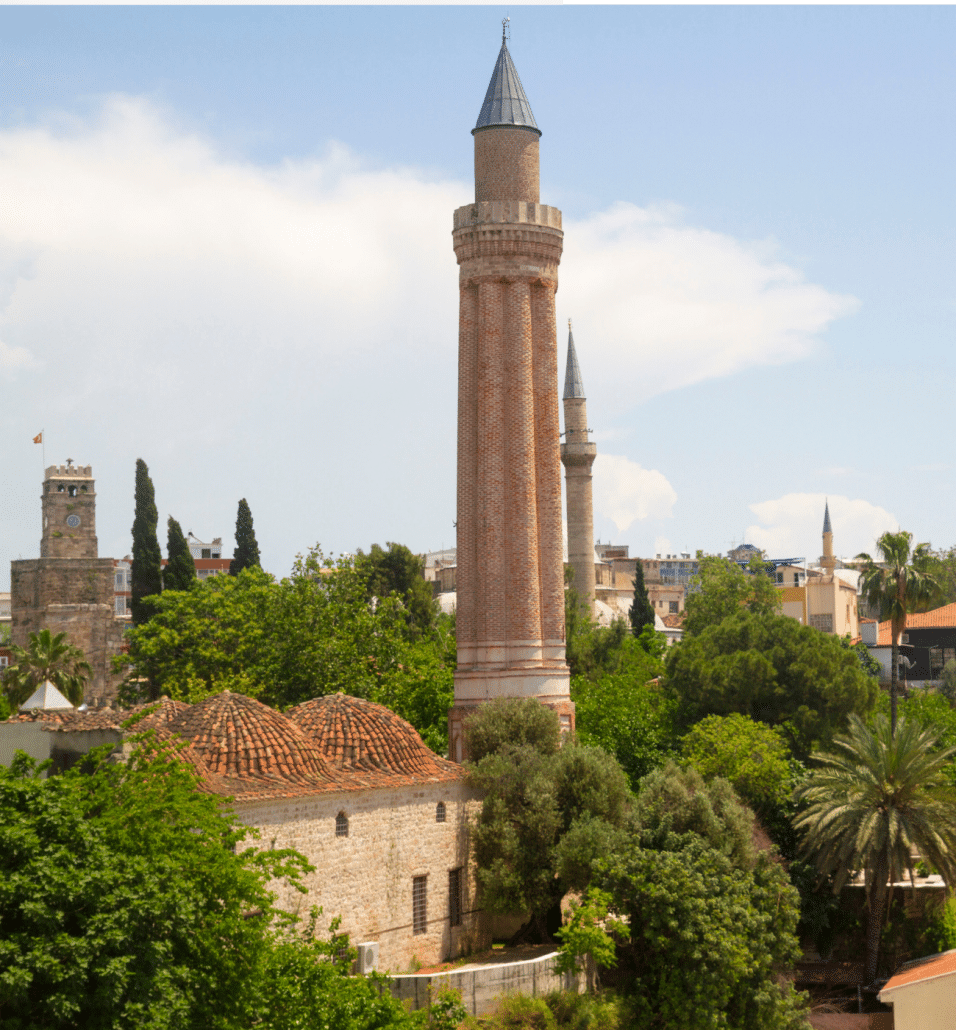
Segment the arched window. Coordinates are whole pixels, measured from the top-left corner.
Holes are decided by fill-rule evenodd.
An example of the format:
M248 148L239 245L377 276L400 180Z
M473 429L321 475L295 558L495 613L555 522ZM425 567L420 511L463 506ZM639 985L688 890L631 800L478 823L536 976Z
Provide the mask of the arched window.
M444 802L438 801L436 808L436 814L435 819L437 823L444 823L446 820L446 807Z
M337 837L347 837L349 834L349 822L347 817L344 812L341 812L336 816L335 831Z
M70 497L75 497L77 493L77 487L74 485L70 485L68 488L68 493Z

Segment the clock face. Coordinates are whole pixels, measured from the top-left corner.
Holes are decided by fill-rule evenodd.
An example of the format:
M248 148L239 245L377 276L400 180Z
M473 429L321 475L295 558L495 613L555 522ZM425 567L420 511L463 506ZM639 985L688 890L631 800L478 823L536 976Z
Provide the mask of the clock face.
M79 515L72 514L67 517L66 523L69 528L75 528L79 527L81 521Z

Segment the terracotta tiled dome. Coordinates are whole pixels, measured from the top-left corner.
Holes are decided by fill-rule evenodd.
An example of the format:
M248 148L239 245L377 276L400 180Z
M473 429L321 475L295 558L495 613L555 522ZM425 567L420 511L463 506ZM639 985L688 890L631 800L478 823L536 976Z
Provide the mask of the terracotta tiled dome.
M285 716L253 699L227 690L189 707L169 722L169 729L187 739L212 773L224 777L263 778L316 786L328 780L328 767L315 743Z
M299 725L319 747L328 763L337 769L401 774L421 778L446 778L449 774L460 775L460 768L435 755L424 743L414 727L389 709L378 704L339 693L307 701L289 710L288 717Z

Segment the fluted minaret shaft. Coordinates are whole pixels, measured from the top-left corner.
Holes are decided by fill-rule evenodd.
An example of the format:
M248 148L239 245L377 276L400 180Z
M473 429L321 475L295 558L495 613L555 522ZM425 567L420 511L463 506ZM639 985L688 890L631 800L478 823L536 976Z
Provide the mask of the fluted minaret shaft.
M565 468L567 515L568 560L574 572L574 586L581 599L594 610L595 592L595 576L593 530L592 469L596 454L596 444L589 441L586 400L570 327L563 403L565 431L565 443L561 445L561 459Z
M559 210L538 203L538 131L504 43L475 134L476 201L455 211L453 241L460 270L457 562L457 663L454 706L449 714L451 758L465 758L460 724L479 703L495 697L536 697L558 711L567 730L574 727L565 654L558 388L555 299L563 236Z

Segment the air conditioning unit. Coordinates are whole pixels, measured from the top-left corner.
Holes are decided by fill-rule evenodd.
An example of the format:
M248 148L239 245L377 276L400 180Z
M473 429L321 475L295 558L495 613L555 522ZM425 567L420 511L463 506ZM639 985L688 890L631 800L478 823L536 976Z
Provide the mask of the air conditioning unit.
M357 944L356 972L361 975L367 974L376 971L378 963L379 949L379 942L366 942Z

